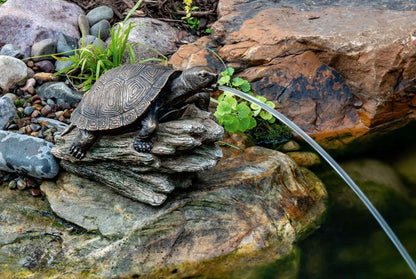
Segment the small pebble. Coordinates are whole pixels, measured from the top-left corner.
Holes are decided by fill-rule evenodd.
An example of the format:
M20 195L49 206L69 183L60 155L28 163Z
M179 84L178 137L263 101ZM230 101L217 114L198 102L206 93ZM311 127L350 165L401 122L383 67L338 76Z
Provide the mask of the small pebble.
M27 106L24 110L24 114L28 116L32 114L34 112L35 108L31 106Z
M292 151L296 151L300 150L300 145L296 142L293 140L288 141L290 142L285 143L282 147L282 151L287 152Z
M34 137L38 137L39 136L39 132L32 132L30 135Z
M58 81L59 79L59 77L57 76L55 76L51 73L39 72L41 73L37 73L32 77L36 79L36 80L38 84L38 80L42 80L42 82L54 81Z
M114 16L114 13L110 6L99 6L89 11L86 16L88 20L90 26L91 26L100 21L104 19L109 20Z
M66 118L70 118L71 117L71 113L70 110L66 109L65 108L63 116Z
M57 111L55 114L58 119L61 115L62 117L64 113L64 111Z
M39 95L35 95L31 97L31 102L33 102L37 100L41 100L40 99Z
M54 105L55 103L55 101L51 99L47 99L47 104L50 105Z
M310 152L306 152L294 151L296 152L291 152L285 153L295 161L297 165L305 167L309 167L320 164L320 158L316 153Z
M34 70L28 67L27 70L27 74L29 78L32 78L34 76L35 72L33 71Z
M15 180L11 180L8 185L9 189L16 189L17 185L17 182Z
M12 124L10 125L9 125L8 129L11 130L17 130L19 128L17 124Z
M16 109L21 113L24 113L24 111L23 107L20 107Z
M32 130L30 126L31 125L25 127L25 134L31 134L32 132Z
M32 119L33 118L39 117L40 113L38 110L34 110L31 115Z
M29 88L33 88L36 84L36 80L33 78L29 78L26 82L25 86L21 88L21 90L26 91L28 91Z
M41 104L34 104L33 107L37 110L39 111L43 108Z
M41 193L40 189L36 188L30 188L31 194L35 197L37 197L41 195Z
M71 109L71 107L70 103L66 102L62 103L60 103L58 107L61 111L62 110Z
M43 116L47 116L52 110L50 106L51 105L47 105L45 106L41 109L41 113Z
M360 100L358 100L354 102L353 106L358 109L359 107L360 109L363 105L363 102Z
M35 181L34 180L29 178L29 179L26 180L27 184L27 187L32 187L35 183Z
M89 22L86 16L82 14L78 16L78 22L79 28L81 32L82 36L83 36L89 35Z
M35 93L35 88L33 87L29 87L27 91L28 92L32 95Z
M110 34L111 25L110 24L107 20L102 20L91 26L90 33L92 35L102 40L106 40Z
M18 179L17 184L17 189L21 191L26 189L27 185L26 181L23 179Z
M27 66L31 68L34 67L34 61L31 60L27 62Z
M41 128L42 127L38 124L36 124L32 123L31 125L30 123L30 129L31 127L32 131L36 132L40 130Z
M54 65L51 61L47 60L43 60L35 63L35 67L38 67L40 71L48 73L52 73L54 70Z

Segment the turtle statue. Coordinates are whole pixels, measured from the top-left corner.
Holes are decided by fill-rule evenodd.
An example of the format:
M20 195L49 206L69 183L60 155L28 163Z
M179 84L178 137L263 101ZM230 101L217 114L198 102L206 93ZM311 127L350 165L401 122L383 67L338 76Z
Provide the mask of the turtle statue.
M104 73L85 96L71 115L71 125L62 134L66 134L76 126L79 132L70 148L70 154L77 159L84 158L88 149L92 146L100 134L120 133L130 130L139 130L133 142L134 149L139 152L150 152L154 145L150 140L151 136L158 126L159 121L164 121L177 117L189 104L193 103L200 108L207 110L209 103L209 94L208 90L216 84L217 75L207 67L194 67L180 72L161 65L147 64L130 64L117 67Z

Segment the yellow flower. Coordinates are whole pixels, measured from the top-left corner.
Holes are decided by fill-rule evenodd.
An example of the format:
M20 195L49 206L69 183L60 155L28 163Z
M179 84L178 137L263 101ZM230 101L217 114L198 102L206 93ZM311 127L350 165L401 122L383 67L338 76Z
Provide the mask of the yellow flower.
M183 2L187 7L191 7L192 3L192 0L183 0Z

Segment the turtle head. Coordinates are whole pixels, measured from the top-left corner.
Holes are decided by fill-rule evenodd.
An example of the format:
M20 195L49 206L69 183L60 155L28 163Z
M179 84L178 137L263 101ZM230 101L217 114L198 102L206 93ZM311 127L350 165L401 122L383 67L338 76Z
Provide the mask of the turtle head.
M189 90L192 91L203 89L208 87L216 83L218 76L213 70L207 67L199 66L197 66L183 71L182 75L185 82Z

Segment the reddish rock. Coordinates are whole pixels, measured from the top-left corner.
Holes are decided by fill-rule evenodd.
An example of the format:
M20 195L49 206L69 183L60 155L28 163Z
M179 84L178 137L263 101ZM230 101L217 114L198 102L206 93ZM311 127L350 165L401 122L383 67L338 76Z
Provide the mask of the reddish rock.
M408 11L411 7L400 2L381 7L377 2L368 3L361 1L353 2L338 0L333 6L299 3L294 5L294 1L277 1L221 0L218 5L219 19L212 27L213 33L210 37L202 38L194 45L183 45L169 62L181 69L200 64L207 64L222 69L217 59L200 45L211 46L228 65L232 65L239 75L251 81L253 88L257 94L265 96L275 102L277 109L287 116L326 147L335 148L378 129L399 127L416 117L414 88L416 84L416 12Z

